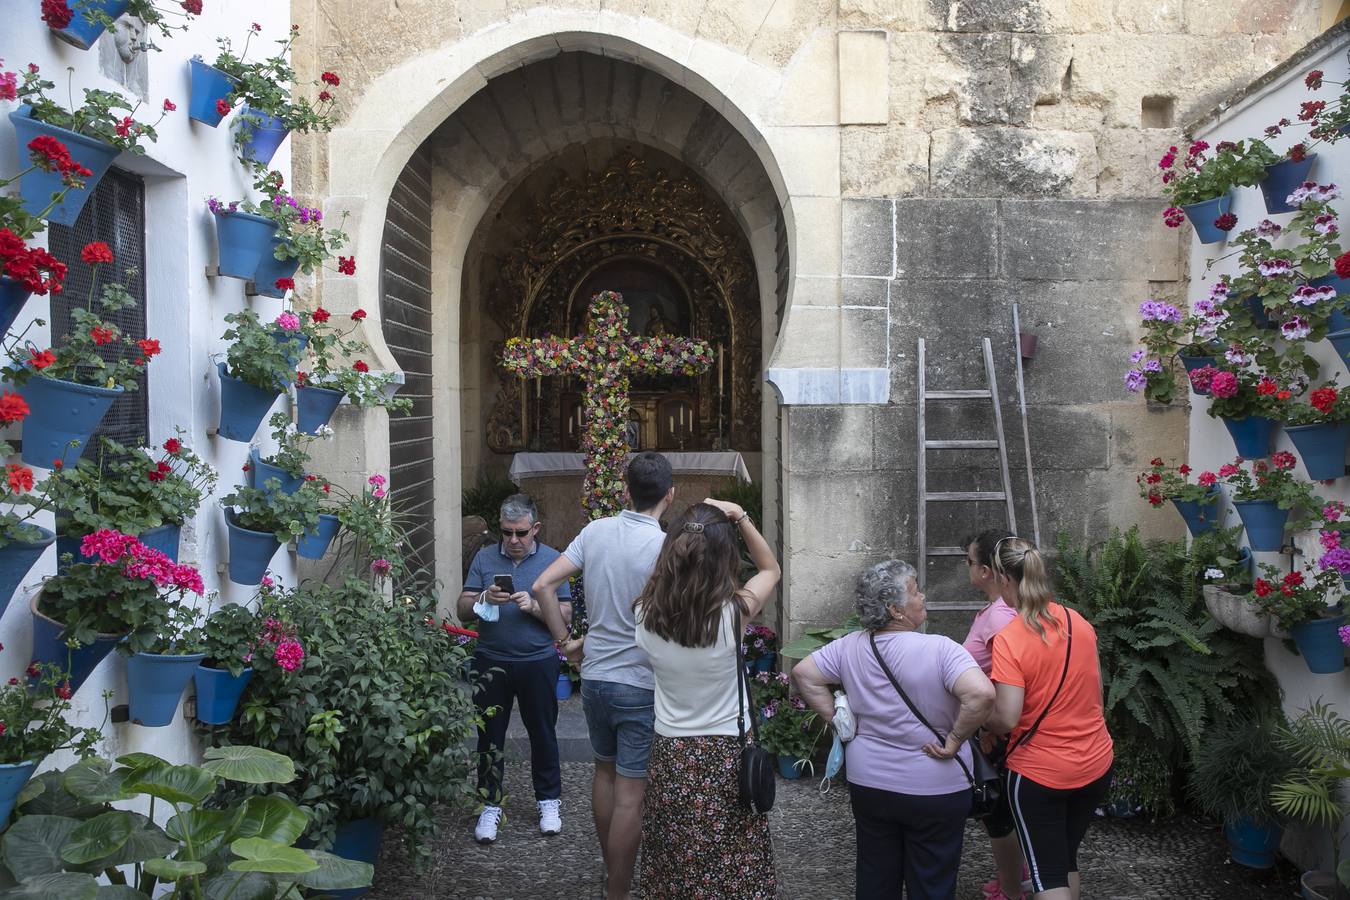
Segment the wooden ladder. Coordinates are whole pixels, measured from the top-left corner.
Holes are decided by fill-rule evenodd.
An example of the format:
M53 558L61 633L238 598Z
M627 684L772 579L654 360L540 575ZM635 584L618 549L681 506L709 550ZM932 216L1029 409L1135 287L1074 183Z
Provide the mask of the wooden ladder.
M1016 519L996 376L990 338L982 338L986 387L977 389L929 391L927 387L925 339L918 338L918 533L917 580L921 589L925 584L928 558L943 556L966 556L966 548L954 546L928 546L927 529L927 508L929 503L1001 501L1005 504L1007 530L1017 534ZM929 450L996 450L998 454L1002 486L1001 491L929 491L927 483L927 454ZM990 400L992 407L996 436L989 439L956 439L930 440L927 435L926 408L928 400ZM950 601L930 604L933 608L950 609L979 609L985 602Z

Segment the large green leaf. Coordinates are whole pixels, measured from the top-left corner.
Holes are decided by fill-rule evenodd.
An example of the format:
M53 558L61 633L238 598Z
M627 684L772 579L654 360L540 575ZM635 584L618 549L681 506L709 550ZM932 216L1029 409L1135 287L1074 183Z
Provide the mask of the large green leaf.
M37 779L30 779L21 789L16 799L16 806L22 807L42 793L46 790L45 783Z
M215 775L229 780L253 784L288 783L294 780L296 776L294 765L291 759L283 755L258 747L239 745L208 748L204 754L205 760L201 768Z
M237 823L232 833L233 838L259 837L278 842L288 846L293 844L303 832L309 820L309 816L297 807L292 800L279 795L249 797L244 803L244 814Z
M103 803L126 799L127 795L123 789L123 782L129 771L123 768L114 771L111 761L98 757L92 757L79 762L67 769L62 778L62 787L75 798L90 803Z
M167 761L152 754L141 752L133 752L116 758L116 762L131 769L138 769L149 768L160 765L166 765Z
M62 872L25 878L18 887L7 890L0 897L7 898L29 898L29 900L95 900L98 894L98 882L88 874Z
M294 880L304 887L314 890L325 891L357 888L370 886L373 879L374 867L370 864L340 857L324 851L316 850L303 851L320 865L318 869L297 875Z
M197 809L187 810L170 819L166 826L166 832L170 838L181 842L190 838L198 857L205 858L215 851L222 841L232 834L235 824L244 816L243 806L233 810L215 810Z
M204 874L207 870L206 864L195 860L156 859L146 860L143 865L144 871L166 882L176 881L181 878Z
M261 838L242 838L231 842L231 851L242 858L231 863L229 867L232 871L289 875L315 871L319 864L301 850L273 841Z
M63 871L67 867L59 854L72 832L82 823L78 820L60 816L34 815L24 815L8 829L0 846L7 866L16 879L22 880Z
M196 805L212 793L216 785L215 777L201 768L189 765L160 765L139 771L127 780L125 788L128 792L148 794L171 803Z
M137 813L127 813L133 819L133 829L127 841L115 852L80 865L71 866L77 870L97 874L107 869L170 855L181 849L179 843L167 837L164 832L144 815Z
M31 815L47 815L68 817L78 819L87 819L107 811L107 806L101 803L95 804L86 803L71 795L62 785L63 773L56 771L49 771L38 774L28 785L40 784L43 789L19 804L21 813L26 816Z
M69 836L61 851L62 860L78 865L111 855L124 846L135 828L135 822L130 812L115 810L103 814L80 824Z
M273 900L277 896L278 886L276 880L265 874L254 872L243 873L227 872L207 879L203 885L203 891L207 900Z
M100 884L98 888L97 900L150 900L148 895L128 885L117 884L107 885Z

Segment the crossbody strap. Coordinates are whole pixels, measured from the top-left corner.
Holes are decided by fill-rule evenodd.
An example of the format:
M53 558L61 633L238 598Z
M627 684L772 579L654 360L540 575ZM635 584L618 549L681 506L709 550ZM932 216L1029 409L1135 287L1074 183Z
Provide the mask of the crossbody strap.
M737 720L738 728L738 741L740 746L746 746L744 722L746 718L745 709L745 701L748 690L746 679L745 666L741 649L742 624L740 610L736 609L734 618L735 622L735 628L732 638L736 651L738 714ZM750 718L751 732L755 743L758 745L757 716L751 714Z
M1065 607L1066 619L1066 652L1064 665L1059 682L1054 693L1045 707L1029 729L1015 741L1010 744L1004 754L1004 759L1009 758L1014 750L1026 744L1039 728L1060 693L1065 682L1070 663L1072 647L1072 619L1069 610Z
M918 709L908 696L882 657L877 646L875 632L869 632L869 639L872 651L878 663L915 718L924 726L933 732L939 743L945 743L947 737L937 730ZM973 786L975 781L969 769L957 753L954 759L960 766L966 778Z

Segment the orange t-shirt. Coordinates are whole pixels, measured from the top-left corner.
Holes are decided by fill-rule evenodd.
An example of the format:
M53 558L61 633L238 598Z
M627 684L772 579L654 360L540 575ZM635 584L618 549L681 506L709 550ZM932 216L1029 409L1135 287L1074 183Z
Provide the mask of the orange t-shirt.
M993 663L990 677L994 682L1024 688L1025 698L1020 719L1010 735L1013 742L1026 732L1046 707L1060 681L1066 656L1063 626L1066 612L1072 617L1072 651L1063 687L1035 734L1011 753L1007 767L1042 785L1057 789L1073 789L1087 784L1104 775L1113 762L1113 743L1104 721L1101 680L1095 631L1081 615L1052 601L1047 611L1062 624L1058 631L1047 627L1045 641L1019 615L993 638Z

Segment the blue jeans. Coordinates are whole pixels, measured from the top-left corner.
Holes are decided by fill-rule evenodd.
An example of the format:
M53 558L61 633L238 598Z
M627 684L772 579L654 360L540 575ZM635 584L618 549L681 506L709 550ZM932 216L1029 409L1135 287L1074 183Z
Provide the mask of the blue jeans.
M582 679L582 698L593 754L596 760L614 763L616 773L624 777L642 779L646 777L647 763L654 731L654 691L626 684Z

